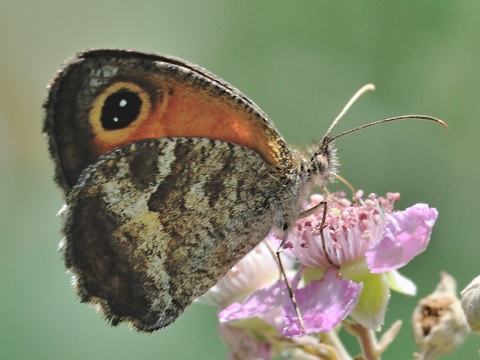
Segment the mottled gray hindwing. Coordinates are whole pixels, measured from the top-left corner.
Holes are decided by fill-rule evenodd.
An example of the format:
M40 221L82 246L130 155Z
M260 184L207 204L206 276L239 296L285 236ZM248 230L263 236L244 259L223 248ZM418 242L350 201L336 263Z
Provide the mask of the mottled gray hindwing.
M69 195L63 215L64 221L64 235L63 250L67 267L75 274L76 287L82 301L97 304L113 325L126 320L139 330L152 331L172 323L194 299L205 292L242 257L264 238L273 224L284 220L285 188L289 187L288 178L254 151L225 142L200 138L165 138L129 144L101 156L97 162L86 169Z

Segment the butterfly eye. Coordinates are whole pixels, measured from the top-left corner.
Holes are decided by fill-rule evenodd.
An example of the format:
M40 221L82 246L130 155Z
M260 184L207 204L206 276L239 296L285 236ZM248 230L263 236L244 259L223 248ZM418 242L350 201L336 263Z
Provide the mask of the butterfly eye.
M139 116L142 105L142 101L138 93L126 89L122 89L110 95L106 98L102 108L100 120L103 128L106 130L115 130L124 128L130 125Z

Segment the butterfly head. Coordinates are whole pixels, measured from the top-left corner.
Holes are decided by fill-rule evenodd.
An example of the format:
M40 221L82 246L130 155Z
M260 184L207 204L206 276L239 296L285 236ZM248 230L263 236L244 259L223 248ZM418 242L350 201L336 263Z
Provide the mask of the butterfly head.
M313 184L322 185L333 181L335 178L339 164L337 153L337 148L332 138L328 136L324 136L320 143L316 145L307 151L304 156L304 164L306 173Z

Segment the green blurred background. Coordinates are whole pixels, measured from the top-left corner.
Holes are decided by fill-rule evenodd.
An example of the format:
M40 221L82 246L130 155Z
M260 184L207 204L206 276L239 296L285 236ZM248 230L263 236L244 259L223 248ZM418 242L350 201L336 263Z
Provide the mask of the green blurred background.
M120 1L0 0L0 202L1 206L0 265L0 359L223 359L227 352L217 338L215 309L195 304L171 327L150 335L138 334L123 326L111 328L91 309L79 303L69 283L57 246L59 240L60 222L55 215L62 205L60 193L52 181L52 167L41 131L43 114L41 106L46 94L46 86L62 62L76 52L88 48L115 47L170 54L187 59L210 70L242 90L268 113L290 144L307 145L321 138L326 128L354 92L367 82L376 83L377 91L362 98L336 128L335 133L378 119L400 114L421 113L437 116L449 122L449 132L434 124L409 122L384 125L342 138L338 143L342 163L341 174L357 187L369 192L399 191L403 195L399 208L425 201L439 209L440 216L427 251L401 271L419 285L419 296L424 296L433 290L443 269L456 277L461 290L479 271L479 207L480 61L480 7L477 1L229 1ZM410 329L411 312L419 299L393 294L386 321L388 326L399 317L405 322L399 338L385 355L384 359L409 359L415 348ZM479 337L471 335L464 346L446 359L478 359Z

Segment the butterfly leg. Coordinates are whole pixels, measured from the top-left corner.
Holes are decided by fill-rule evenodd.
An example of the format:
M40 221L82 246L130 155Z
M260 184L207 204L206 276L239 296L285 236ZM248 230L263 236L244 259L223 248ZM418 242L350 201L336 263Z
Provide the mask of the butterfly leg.
M275 253L278 261L279 267L286 284L292 304L295 310L299 324L301 328L303 333L306 334L306 331L302 316L299 307L298 308L296 297L286 273L280 256L282 252L285 247L287 237L284 236L281 243ZM285 230L288 228L285 226Z

